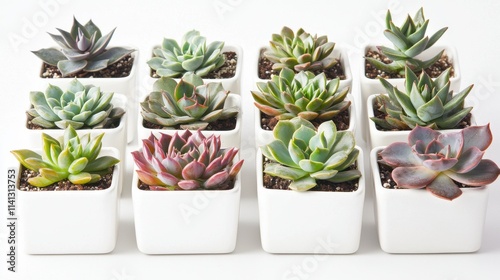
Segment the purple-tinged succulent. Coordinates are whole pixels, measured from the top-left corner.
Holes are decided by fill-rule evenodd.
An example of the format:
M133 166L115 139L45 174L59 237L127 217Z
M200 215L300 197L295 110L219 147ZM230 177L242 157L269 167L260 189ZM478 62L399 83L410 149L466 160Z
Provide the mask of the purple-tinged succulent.
M234 179L242 166L243 160L233 163L234 158L238 152L237 148L220 149L221 145L220 137L212 135L206 138L199 130L193 133L187 130L181 135L177 132L172 136L161 133L158 139L152 133L149 138L143 140L143 146L141 150L132 152L135 162L138 168L137 173L140 180L144 183L150 186L150 190L173 190L180 189L184 190L207 189L216 189L223 185L229 180Z
M410 132L407 143L401 142L393 143L380 152L381 163L393 167L392 176L398 187L416 189L425 188L435 195L441 198L452 200L460 196L462 192L457 183L473 187L480 187L491 183L496 180L500 173L500 169L492 160L482 159L485 151L492 141L492 136L489 125L469 127L454 133L443 134L429 128L417 126Z

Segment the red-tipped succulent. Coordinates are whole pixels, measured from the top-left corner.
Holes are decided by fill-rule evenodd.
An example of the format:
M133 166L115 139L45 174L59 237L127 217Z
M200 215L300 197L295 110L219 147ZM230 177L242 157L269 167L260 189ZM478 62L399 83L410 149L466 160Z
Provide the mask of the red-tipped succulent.
M206 138L199 130L193 133L187 130L182 135L176 132L173 136L161 133L158 139L152 133L149 138L143 140L143 146L141 150L132 152L133 157L138 168L137 173L140 180L144 183L150 186L150 190L170 190L181 189L185 190L206 189L218 189L229 180L234 179L242 167L243 161L233 162L234 157L239 153L237 148L220 149L221 145L220 137L212 135Z
M454 133L443 134L429 128L417 126L409 133L408 143L401 142L393 143L380 152L381 163L393 167L392 176L398 187L416 189L425 188L435 195L445 199L452 200L460 196L462 192L457 183L473 187L480 187L491 183L496 180L500 173L500 169L492 160L482 159L485 151L492 141L492 135L489 125L469 127Z

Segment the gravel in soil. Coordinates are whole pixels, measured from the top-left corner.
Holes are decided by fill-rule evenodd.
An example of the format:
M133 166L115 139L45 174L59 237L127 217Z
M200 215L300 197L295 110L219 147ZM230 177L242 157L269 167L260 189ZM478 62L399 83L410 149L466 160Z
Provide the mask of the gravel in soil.
M345 130L349 129L350 116L349 115L349 110L344 110L344 111L340 113L331 119L335 124L338 130ZM272 116L267 115L261 112L261 128L265 130L272 131L278 122L278 119ZM312 120L311 123L316 127L318 127L323 121L316 120Z
M223 120L219 120L209 123L208 126L203 130L216 131L227 131L235 129L237 120L236 117L235 117ZM145 128L154 129L167 129L167 128L160 125L154 124L146 120L143 120L143 125ZM177 125L173 127L168 127L168 129L181 129L180 126L181 125Z
M95 72L79 72L75 74L69 75L64 78L75 78L116 78L125 77L129 76L132 68L134 59L131 55L128 55L123 58L117 62L109 66L105 69ZM49 65L43 62L43 68L41 78L63 78L61 73L56 66Z
M261 54L258 65L258 77L261 79L271 79L271 75L279 75L279 70L273 70L272 67L274 63L270 61ZM321 73L325 73L327 79L334 79L338 77L341 81L346 79L346 77L340 60L336 65L332 67L322 71L316 71L312 72L316 75Z
M28 179L38 176L38 172L27 169L23 167L21 173L19 189L21 191L60 191L99 190L103 190L108 188L111 186L113 175L113 171L114 167L109 168L108 172L101 176L101 180L95 183L82 185L78 184L74 184L67 180L63 180L59 182L53 184L46 187L34 187L28 183Z
M317 185L309 190L307 191L313 191L336 192L353 192L357 190L359 185L359 180L354 180L346 182L340 183L334 183L324 180L317 180ZM289 187L291 180L284 179L279 177L272 176L265 173L263 175L263 184L265 188L270 189L290 190ZM265 157L263 157L263 170L265 167L271 161ZM358 167L354 164L347 170L352 170Z
M234 52L225 52L224 51L223 56L225 59L224 64L218 69L212 71L202 78L205 79L226 79L234 77L236 73L237 60L238 60L237 54ZM156 78L160 78L160 76L156 74L155 70L151 69L151 77Z
M435 63L428 68L423 70L432 78L437 78L442 72L451 67L450 76L453 77L454 75L454 71L452 63L449 60L446 54L442 54L444 55ZM385 79L392 78L404 78L404 75L397 73L388 73L384 71L377 69L365 60L365 75L367 78L374 79L378 77L385 78ZM366 52L365 57L373 58L386 64L392 63L392 60L391 60L382 54L378 52L370 50ZM418 72L416 74L418 75L422 72Z
M231 179L229 180L228 180L222 185L217 188L213 189L209 189L212 190L229 190L234 188L235 179ZM150 188L150 186L146 184L139 180L138 188L141 190L149 191L153 191ZM190 190L186 190L176 189L176 191L188 191ZM196 191L195 189L194 191Z

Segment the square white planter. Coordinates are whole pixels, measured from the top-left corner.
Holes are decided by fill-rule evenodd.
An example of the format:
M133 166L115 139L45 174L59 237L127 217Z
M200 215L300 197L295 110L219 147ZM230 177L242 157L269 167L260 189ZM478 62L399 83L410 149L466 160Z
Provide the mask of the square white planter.
M95 191L24 191L16 190L18 196L20 241L25 252L29 254L97 254L108 253L114 250L116 242L118 229L118 188L121 184L120 175L123 162L114 166L112 185L108 189ZM117 149L112 148L103 148L100 155L111 155L119 158ZM19 186L20 170L19 168L17 186Z
M343 48L336 45L331 55L339 60L343 67L346 78L340 81L339 89L342 89L349 86L349 93L352 89L352 79L353 79L349 60L347 50ZM255 82L264 82L268 80L259 78L258 71L258 65L260 59L266 51L271 50L266 46L261 46L259 49L258 55L257 57L254 71L255 75Z
M379 175L379 170L377 162L377 154L385 147L377 147L372 150L370 158L374 181L376 199L375 208L380 246L385 252L392 253L457 253L474 252L480 249L481 245L488 198L488 190L486 186L477 188L462 188L463 194L456 199L450 201L436 197L424 189L387 189L382 186Z
M139 56L137 48L131 55L134 59L131 71L127 77L111 78L77 78L81 83L85 85L91 84L100 87L101 91L108 92L112 92L122 94L126 97L127 103L126 101L127 108L123 107L126 111L126 117L128 120L129 129L126 135L127 142L131 142L135 134L135 124L137 111L136 110L137 99L136 92L136 80L139 64ZM64 91L74 78L43 78L38 75L38 88L45 88L49 84L60 87Z
M369 95L385 94L386 92L379 79L370 79L365 76L365 64L367 63L363 57L360 62L360 74L361 100L362 105L361 112L361 119L366 121L367 113L371 109L366 107L366 106ZM418 58L423 59L429 59L440 51L444 49L447 55L449 60L452 64L454 69L454 76L450 78L450 89L454 91L454 93L458 93L460 89L461 75L460 66L456 49L450 46L432 46L421 54ZM399 89L404 89L404 78L395 78L386 80ZM367 50L376 50L376 46L366 46L363 50L363 55L364 56ZM362 130L365 134L368 128L363 125Z
M258 108L254 106L254 119L255 139L257 148L270 143L274 138L273 131L263 129L261 125L261 112ZM355 133L356 129L356 109L355 102L352 97L349 93L345 99L351 101L350 107L348 108L350 117L349 122L349 128L346 130Z
M373 106L376 101L376 95L370 95L366 103L368 116L365 120L367 123L369 134L370 143L372 148L379 146L386 146L391 144L395 142L408 142L408 136L411 130L401 131L386 131L378 130L374 122L369 118L374 117L374 113ZM459 129L448 129L446 130L440 130L440 132L445 133L451 133L459 131ZM472 125L475 125L475 121L474 114L472 114L471 121Z
M229 90L232 93L236 94L240 94L241 90L241 76L243 65L243 51L241 47L237 45L225 45L222 50L222 52L235 52L237 56L237 62L236 67L235 74L232 78L218 79L206 79L202 77L204 83L217 82L221 82L225 90ZM147 83L150 87L148 90L150 91L154 83L158 78L151 77L151 69L147 65L148 71L148 76ZM150 52L152 58L153 49L161 47L159 46L154 46ZM180 80L180 78L175 79L178 83ZM142 99L146 96L142 96L141 100Z
M236 245L241 187L241 178L238 174L233 189L227 190L161 191L147 191L138 189L138 177L134 170L132 185L132 194L137 245L140 251L146 254L208 254L229 253L234 251Z
M241 103L241 96L234 94L230 93L228 96L224 105L225 108L236 106L240 109L236 117L236 125L234 129L226 131L214 130L202 130L202 133L207 137L212 134L220 136L221 140L221 147L240 147L241 133L242 116ZM159 132L166 134L172 135L176 132L181 131L174 129L153 129L147 128L143 126L143 118L140 112L141 109L139 109L138 128L138 140L141 141L141 139L147 139L152 133L159 138Z
M127 99L124 95L115 93L111 102L114 107L120 107L126 110L125 114L121 119L118 127L109 129L84 129L76 130L77 134L81 137L82 135L90 133L91 137L95 137L101 133L105 133L102 142L102 147L111 147L116 148L119 152L121 160L127 158L125 155L127 143L126 141L127 137L127 131L128 127L127 123L128 119L127 115L129 114L127 106ZM42 133L45 133L57 139L64 136L64 129L49 129L35 130L25 127L24 131L28 142L28 146L34 149L42 149ZM121 194L122 188L120 183L118 189L119 189L118 193ZM117 176L121 178L121 171Z
M263 249L270 253L336 254L348 254L355 253L359 247L362 223L362 219L365 190L365 176L360 177L357 192L325 192L313 191L301 192L285 190L264 189L263 182L262 153L259 148L257 154L256 164L257 176L257 187L259 210L261 240ZM363 153L360 148L356 147L360 152L357 162L359 170L364 170Z

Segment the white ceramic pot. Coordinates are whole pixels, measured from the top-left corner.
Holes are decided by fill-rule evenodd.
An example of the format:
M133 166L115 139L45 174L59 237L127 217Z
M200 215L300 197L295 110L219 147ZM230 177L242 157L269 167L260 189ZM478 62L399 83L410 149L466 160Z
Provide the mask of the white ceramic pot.
M254 106L254 117L255 139L257 148L267 144L271 142L274 138L273 131L263 129L261 125L261 112L258 108ZM355 133L356 129L356 108L355 103L351 95L347 95L346 100L350 100L351 104L349 108L348 107L350 118L348 131Z
M140 251L146 254L206 254L229 253L235 250L237 235L241 186L241 177L238 175L233 189L227 190L164 191L145 191L138 188L138 177L134 170L132 185L132 194L137 245Z
M241 96L234 94L230 93L228 96L224 105L225 108L236 106L241 109L237 115L236 126L233 130L223 131L211 130L202 130L203 134L208 137L211 134L218 135L221 139L221 143L222 147L240 147L241 129L242 119L241 100ZM138 137L139 141L142 139L147 139L153 132L158 138L160 132L166 134L172 135L181 130L169 129L153 129L147 128L143 126L143 117L139 111L138 126Z
M17 190L19 210L18 220L20 224L20 241L25 252L29 254L97 254L108 253L114 250L117 238L118 226L118 209L119 205L117 192L121 182L119 174L121 173L122 163L118 163L114 168L112 184L108 189L96 191L44 191L34 192ZM119 157L118 149L110 148L103 148L100 155L109 155ZM19 186L19 168L17 186Z
M373 174L376 200L375 208L380 246L385 252L392 253L455 253L474 252L480 249L481 245L488 198L488 191L487 187L470 188L462 189L463 193L460 197L450 201L436 197L424 189L385 189L381 184L377 159L377 154L385 147L376 147L370 154L371 167Z
M376 101L376 95L370 95L366 103L368 116L365 120L367 123L368 128L371 147L384 146L390 145L391 143L398 142L407 142L409 134L411 130L401 131L386 131L378 130L374 122L369 118L374 117L374 113L373 106ZM445 133L451 133L459 131L459 129L448 129L446 130L440 130L440 132ZM473 114L471 118L471 123L475 126L475 119Z
M346 77L345 79L340 81L339 90L349 86L349 93L352 89L352 74L349 60L347 50L339 46L335 46L334 50L330 56L337 58L341 63L344 70L344 73ZM258 75L258 62L265 52L269 50L269 47L263 45L259 50L258 55L256 59L255 70L254 68L255 78L255 82L263 82L268 81L265 79L260 79Z
M360 74L361 100L362 105L361 110L361 119L366 121L367 113L371 109L365 105L370 95L385 94L386 92L379 79L370 79L365 76L365 60L363 56L360 65ZM456 49L450 46L433 46L417 57L421 59L429 59L443 49L448 56L449 61L453 64L454 72L454 76L450 78L450 89L457 93L460 91L461 75L460 66ZM392 79L387 79L388 82L400 89L404 89L404 78L396 78ZM363 55L369 50L376 50L376 46L365 46ZM367 133L367 127L363 125L362 129L363 133Z
M236 94L240 94L241 90L241 76L243 65L243 51L241 47L237 45L224 45L222 52L235 52L237 56L237 62L235 75L231 78L221 79L203 79L205 83L216 82L221 82L225 90L229 90L232 93ZM157 79L152 77L151 76L151 70L148 66L148 78L147 83L151 88L147 89L148 93L152 88L152 86ZM161 47L159 46L154 46L150 52L152 57L153 49ZM180 81L180 77L179 79L174 79L178 82Z
M122 94L126 97L127 102L126 113L129 127L127 137L127 142L131 142L135 134L135 126L137 110L136 104L138 100L135 89L136 87L136 80L139 64L139 56L137 48L131 55L134 59L132 68L129 76L117 78L77 78L81 83L85 85L91 84L100 87L101 91L108 92L112 92ZM45 88L49 84L57 86L64 90L65 90L74 78L41 78L39 74L38 79L38 88Z
M263 249L270 253L296 253L319 254L348 254L355 253L359 247L362 222L363 207L365 192L365 175L359 179L358 191L352 192L325 192L313 191L301 192L286 190L267 189L263 187L262 154L260 148L257 153L256 167L261 240ZM357 162L359 170L364 170L363 153L360 148L356 147L360 152Z
M126 109L126 114L122 117L118 127L110 129L84 129L76 130L77 134L81 137L82 135L90 133L91 137L95 137L101 133L105 133L102 142L102 147L111 147L116 148L119 152L120 158L125 159L126 148L127 130L128 126L127 123L128 119L126 115L129 114L127 106L127 98L123 95L115 93L111 102L114 107L120 107ZM27 145L34 149L42 149L42 133L45 133L57 139L64 136L64 129L52 129L32 130L25 127L24 131L28 142ZM119 188L119 194L121 194L122 188L120 183ZM117 175L121 178L122 174L121 173Z

